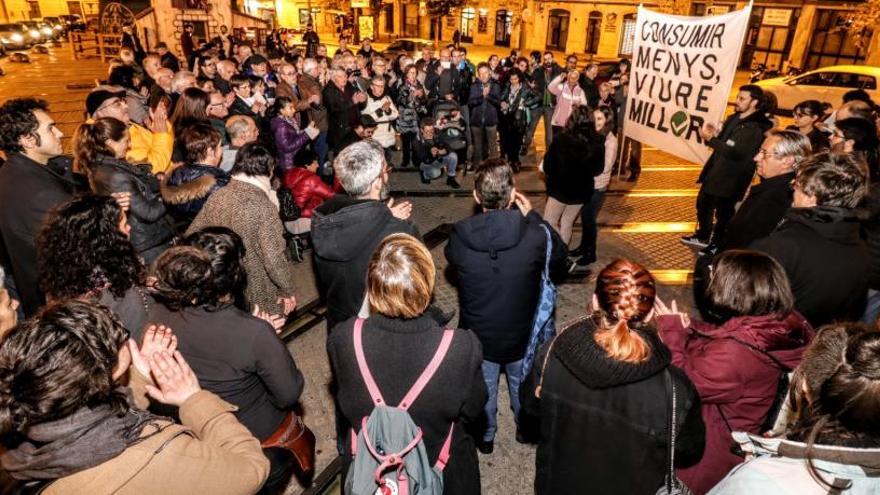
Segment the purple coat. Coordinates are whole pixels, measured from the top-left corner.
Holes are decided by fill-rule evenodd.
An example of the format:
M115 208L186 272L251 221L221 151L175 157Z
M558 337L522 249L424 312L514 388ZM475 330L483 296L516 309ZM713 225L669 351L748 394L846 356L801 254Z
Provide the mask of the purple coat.
M305 132L300 130L292 123L280 116L276 116L270 121L271 130L274 136L277 153L278 167L285 170L294 167L294 157L298 151L304 147L310 140L309 136Z

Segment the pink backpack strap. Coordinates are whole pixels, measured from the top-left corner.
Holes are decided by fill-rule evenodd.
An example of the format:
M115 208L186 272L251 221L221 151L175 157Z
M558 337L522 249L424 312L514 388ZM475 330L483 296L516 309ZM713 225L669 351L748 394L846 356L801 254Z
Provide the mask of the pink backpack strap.
M453 432L455 424L456 423L452 423L448 434L443 444L437 460L435 464L435 467L437 470L442 472L445 468L447 464L450 457L451 445L453 436Z
M454 331L450 329L446 329L437 350L428 365L412 387L397 407L406 411L417 398L438 369L450 346L454 335Z
M375 406L384 405L385 401L368 367L364 353L362 338L364 319L358 318L355 323L353 336L354 342L354 348L359 369L362 377L367 387L368 391Z

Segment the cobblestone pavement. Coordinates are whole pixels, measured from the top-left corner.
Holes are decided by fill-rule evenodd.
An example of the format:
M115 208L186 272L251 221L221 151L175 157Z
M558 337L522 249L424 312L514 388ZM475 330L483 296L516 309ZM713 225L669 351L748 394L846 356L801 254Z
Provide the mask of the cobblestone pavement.
M647 147L643 153L643 173L635 184L614 180L600 217L599 260L593 267L600 267L621 256L642 262L658 276L660 297L676 300L688 307L692 305L687 277L694 262L694 251L678 243L678 237L691 229L694 221L695 179L700 167ZM66 48L53 48L48 55L32 55L32 64L16 64L0 61L8 75L0 78L0 100L21 96L38 96L49 100L52 114L68 138L82 118L83 102L89 85L105 74L105 66L94 60L72 62ZM318 466L323 469L335 458L333 404L329 389L330 374L325 351L326 328L316 308L313 326L289 341L288 347L306 376L306 388L301 401L306 421L318 436ZM499 430L494 453L488 456L480 455L484 494L502 495L531 493L534 473L534 448L514 442L515 430L503 379L499 393ZM452 223L473 213L473 175L459 175L462 190L452 191L441 179L427 185L420 184L417 172L397 171L392 174L391 185L395 196L404 197L414 203L413 220L423 235L442 225ZM557 320L560 327L582 315L592 293L595 274L569 280L560 287ZM535 166L542 149L530 154L524 161L525 168L517 177L517 187L527 193L538 212L544 207L543 181ZM431 249L439 274L435 294L438 305L445 309L457 309L457 293L442 274L446 264L442 251L445 244L441 235ZM319 308L311 262L307 260L296 267L299 306ZM289 494L300 493L303 488L294 482L288 490ZM573 243L579 241L580 229L576 226ZM534 142L544 143L540 134Z

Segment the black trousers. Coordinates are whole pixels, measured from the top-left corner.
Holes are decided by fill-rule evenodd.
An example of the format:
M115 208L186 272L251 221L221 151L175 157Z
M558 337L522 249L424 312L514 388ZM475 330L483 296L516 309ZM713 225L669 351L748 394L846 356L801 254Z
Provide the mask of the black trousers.
M414 159L413 146L417 138L417 134L412 132L405 132L401 134L402 160L401 167L406 167L415 166Z
M511 116L503 115L499 127L499 132L501 144L502 156L510 163L520 163L520 152L523 142L524 132L517 128Z
M697 237L702 240L709 240L713 243L718 244L722 240L728 224L733 217L735 213L736 198L729 198L716 196L705 192L701 189L698 194L696 203L698 227L696 233Z

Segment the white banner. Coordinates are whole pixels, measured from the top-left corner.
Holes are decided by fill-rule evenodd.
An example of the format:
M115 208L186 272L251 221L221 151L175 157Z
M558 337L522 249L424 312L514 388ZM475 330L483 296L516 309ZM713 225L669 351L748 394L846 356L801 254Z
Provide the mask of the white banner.
M704 122L716 123L723 119L750 15L751 7L723 15L704 17L691 17L667 15L639 7L636 25L631 74L625 113L624 132L629 137L695 163L704 163L712 150L703 144L699 131Z

